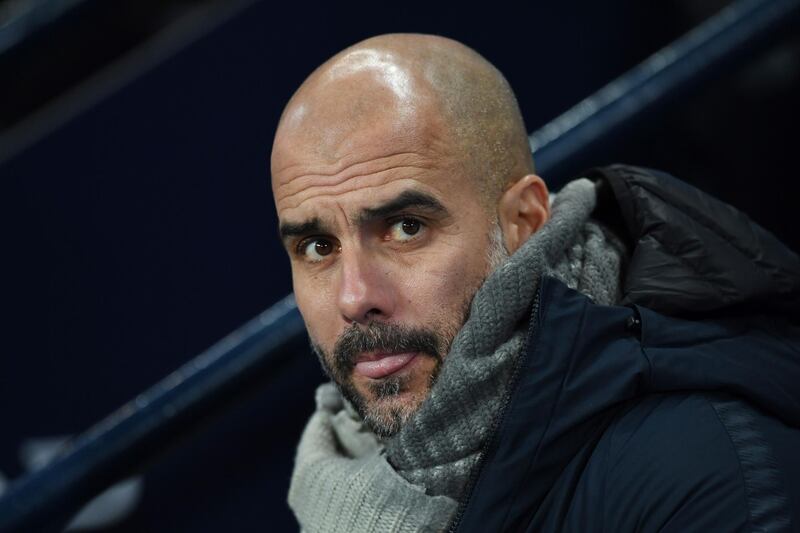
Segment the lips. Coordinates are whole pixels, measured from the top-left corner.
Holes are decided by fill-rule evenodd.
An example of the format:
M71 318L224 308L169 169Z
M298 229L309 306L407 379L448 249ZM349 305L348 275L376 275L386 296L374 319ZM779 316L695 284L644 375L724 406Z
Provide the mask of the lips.
M384 353L364 355L360 357L356 364L354 369L356 373L369 378L376 379L383 378L397 372L408 365L417 355L416 351L408 353Z

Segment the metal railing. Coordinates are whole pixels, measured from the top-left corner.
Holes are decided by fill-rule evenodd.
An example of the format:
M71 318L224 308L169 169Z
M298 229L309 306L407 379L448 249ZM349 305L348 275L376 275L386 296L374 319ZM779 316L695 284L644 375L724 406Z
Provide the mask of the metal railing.
M790 28L796 21L800 4L797 0L739 0L731 4L669 45L663 48L629 71L606 85L530 135L530 146L535 155L537 170L543 174L564 176L565 172L583 170L569 166L571 161L581 159L599 143L605 144L624 131L628 125L642 120L669 101L684 95L746 59L771 42L781 33L781 29Z
M68 450L46 467L14 482L0 501L0 531L58 531L83 504L114 483L138 471L163 450L186 436L192 428L254 389L280 377L282 369L292 355L307 346L304 327L293 297L289 296L229 335L73 441ZM531 135L530 140L539 171L544 174L563 172L570 162L584 154L600 139L607 139L635 120L645 116L671 98L684 94L773 39L780 29L794 23L800 0L738 0L688 33Z

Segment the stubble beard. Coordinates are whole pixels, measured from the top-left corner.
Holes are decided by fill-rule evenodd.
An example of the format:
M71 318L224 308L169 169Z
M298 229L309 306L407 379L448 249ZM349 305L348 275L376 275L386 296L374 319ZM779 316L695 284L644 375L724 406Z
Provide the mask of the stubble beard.
M430 328L410 328L400 325L375 321L364 327L353 325L339 337L330 355L312 341L312 348L318 357L325 372L338 387L343 397L351 404L370 430L381 438L388 438L396 434L424 401L437 378L442 365L443 358L455 333L449 334L453 327L446 328L444 335ZM360 354L369 351L379 351L389 353L416 352L418 357L432 358L434 364L423 390L411 390L410 385L414 376L401 372L379 379L369 379L365 385L367 391L363 392L356 387L353 378L356 361Z
M495 223L490 233L486 272L478 284L467 291L467 296L461 304L460 313L456 311L455 318L434 328L414 328L383 322L373 322L364 327L354 324L339 337L332 352L328 354L312 339L311 346L325 372L337 386L343 396L354 408L369 429L380 438L386 439L396 435L427 398L440 373L444 357L448 352L455 336L467 320L472 299L485 278L508 259L500 227ZM423 390L411 391L408 386L413 377L403 373L369 381L366 386L371 399L357 389L353 380L354 367L359 354L370 351L380 351L388 353L417 352L418 356L433 358L434 364Z

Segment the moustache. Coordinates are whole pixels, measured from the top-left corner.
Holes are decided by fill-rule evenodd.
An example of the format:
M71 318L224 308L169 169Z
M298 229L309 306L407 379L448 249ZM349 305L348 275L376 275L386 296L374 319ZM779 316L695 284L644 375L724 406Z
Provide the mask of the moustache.
M334 346L331 363L337 373L341 376L348 376L355 366L359 356L365 352L377 351L390 353L417 352L441 361L443 357L442 350L444 346L444 341L438 334L433 331L422 328L412 328L395 324L390 324L379 322L373 322L362 329L355 324L344 332L339 338Z

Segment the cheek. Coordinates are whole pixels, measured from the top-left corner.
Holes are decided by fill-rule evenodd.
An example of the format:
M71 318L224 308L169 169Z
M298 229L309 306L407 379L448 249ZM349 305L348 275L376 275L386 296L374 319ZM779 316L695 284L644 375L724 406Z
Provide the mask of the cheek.
M331 317L335 317L330 287L313 277L293 276L293 289L298 308L303 318L311 340L327 351L332 347L335 334L332 328L335 322Z
M451 323L455 318L461 318L463 309L484 279L487 261L480 254L466 255L461 251L445 254L418 263L417 268L408 269L403 271L406 300L411 309L412 314L441 322Z

